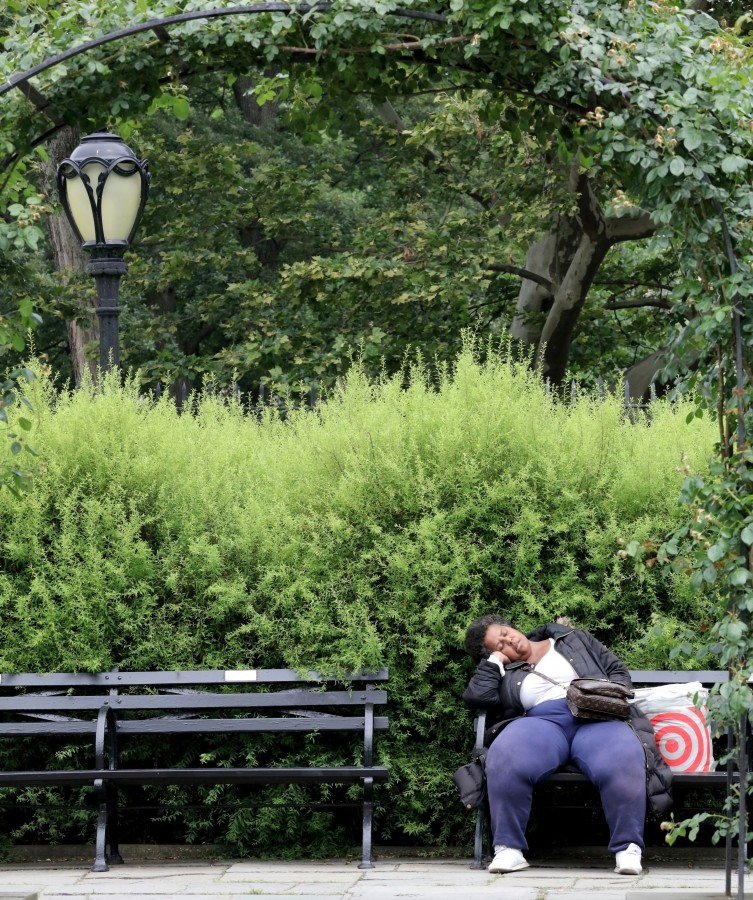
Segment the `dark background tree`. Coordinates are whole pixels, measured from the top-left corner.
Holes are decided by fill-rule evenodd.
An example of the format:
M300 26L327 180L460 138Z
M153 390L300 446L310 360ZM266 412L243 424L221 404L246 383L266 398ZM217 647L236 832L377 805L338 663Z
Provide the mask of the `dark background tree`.
M667 299L678 277L677 257L662 236L652 242L657 225L600 157L578 150L578 129L600 125L596 97L579 106L545 94L534 103L525 93L539 59L529 46L518 81L509 72L493 84L491 61L467 52L468 35L442 38L446 46L462 48L444 67L433 67L419 36L431 27L416 22L417 40L384 42L382 55L361 56L335 48L313 68L294 19L278 13L239 25L238 20L196 28L165 44L172 84L160 88L155 80L164 69L151 43L119 48L106 59L113 84L101 94L112 121L153 163L157 177L123 292L124 363L141 369L146 382L196 386L205 378L252 387L264 383L279 390L334 382L355 355L393 372L411 346L440 359L452 359L464 326L495 334L508 330L535 353L547 377L560 382L568 371L587 381L599 374L613 379L662 348L684 313ZM78 381L91 359L96 323L90 322L85 278L75 278L69 290L39 291L42 309L53 303L67 323L70 363L59 353L64 335L49 314L38 340L56 370ZM16 0L8 9L13 27L22 12L41 16L35 40L51 49L70 41L71 16ZM344 44L368 34L379 37L381 22L340 12L334 16ZM268 61L256 69L244 64L238 37L252 45L263 34ZM235 75L196 73L196 46ZM132 64L135 52L140 87L124 94L118 67ZM53 232L47 272L64 259L61 233ZM45 183L23 162L25 185ZM711 12L721 16L738 12L732 5L716 3ZM65 94L57 93L59 115L71 115ZM11 38L5 64L13 65L15 44ZM56 155L46 158L47 186ZM330 24L314 27L320 41ZM527 45L512 38L516 54ZM5 293L12 310L15 288Z
M484 125L478 116L486 96L443 93L389 105L395 116L389 123L374 105L357 98L333 120L325 86L312 76L288 103L257 104L252 78L228 86L225 77L203 77L139 125L137 151L152 162L153 189L126 277L122 282L121 352L124 366L140 370L146 386L198 387L205 379L256 391L261 383L276 391L328 388L358 356L372 372L395 371L412 349L446 362L457 353L464 328L499 335L510 329L528 345L540 338L557 281L556 265L542 256L540 230L556 219L573 239L579 219L564 208L573 195L561 189L533 139L516 142L497 124ZM581 284L579 303L557 349L556 380L564 377L566 367L585 381L600 375L614 379L638 357L660 346L669 310L657 305L648 316L641 310L643 267L658 268L654 253L614 253L600 284L592 284L598 264ZM60 215L49 217L49 271L65 270L67 286L49 293L47 307L56 296L62 316L46 317L36 345L57 372L77 384L96 356L96 323L90 319L95 286L83 273L85 258ZM52 200L51 173L75 145L74 132L64 130L40 168L41 185ZM613 237L605 232L594 251L602 261ZM521 311L532 290L540 295L538 310ZM591 293L583 329L578 325L589 288ZM526 269L542 276L538 283L522 278Z

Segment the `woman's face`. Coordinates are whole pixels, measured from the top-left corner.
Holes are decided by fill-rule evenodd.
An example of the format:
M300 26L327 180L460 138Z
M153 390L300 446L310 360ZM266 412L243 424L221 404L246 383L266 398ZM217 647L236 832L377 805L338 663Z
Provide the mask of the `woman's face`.
M499 653L506 657L510 662L527 659L531 651L530 642L526 636L511 626L494 624L487 628L484 639L484 647L490 654Z

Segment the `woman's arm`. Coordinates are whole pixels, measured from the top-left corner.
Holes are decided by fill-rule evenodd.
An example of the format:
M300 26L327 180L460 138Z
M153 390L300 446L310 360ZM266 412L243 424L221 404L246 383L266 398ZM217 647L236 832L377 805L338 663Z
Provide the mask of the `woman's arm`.
M464 701L473 708L490 708L499 705L504 674L504 668L492 660L481 660L478 664L476 670L463 694Z

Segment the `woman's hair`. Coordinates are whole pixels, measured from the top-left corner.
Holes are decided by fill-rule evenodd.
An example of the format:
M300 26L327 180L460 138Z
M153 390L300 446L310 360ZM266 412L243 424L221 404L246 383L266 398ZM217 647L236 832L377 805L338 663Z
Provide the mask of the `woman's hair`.
M465 635L464 646L466 651L476 663L489 657L490 653L484 646L484 641L487 630L492 625L502 625L511 626L512 624L509 620L502 616L494 614L486 614L475 619L468 627Z

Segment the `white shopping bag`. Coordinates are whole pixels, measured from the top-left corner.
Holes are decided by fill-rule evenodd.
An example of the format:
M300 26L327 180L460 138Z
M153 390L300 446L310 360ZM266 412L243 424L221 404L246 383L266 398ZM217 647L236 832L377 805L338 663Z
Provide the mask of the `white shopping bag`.
M636 689L633 701L649 719L654 729L657 746L662 757L672 769L678 772L701 772L714 770L715 765L712 749L711 733L707 720L708 709L706 703L708 692L699 681L686 683L664 685L648 688Z

